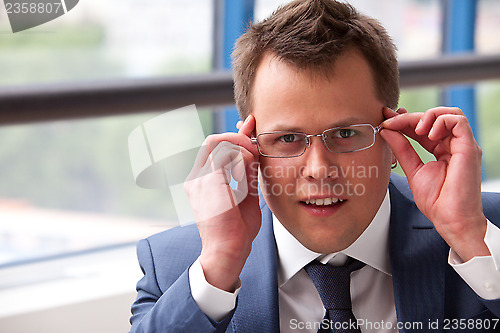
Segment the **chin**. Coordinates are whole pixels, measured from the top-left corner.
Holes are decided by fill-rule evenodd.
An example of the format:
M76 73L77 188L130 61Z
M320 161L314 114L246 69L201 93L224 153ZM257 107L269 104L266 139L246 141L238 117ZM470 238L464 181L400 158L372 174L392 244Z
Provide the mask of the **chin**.
M326 237L324 233L320 237L316 237L312 239L308 240L302 240L304 241L299 240L305 247L314 252L325 254L337 252L341 251L347 248L353 242L347 241L342 241L346 239L344 236L339 239L331 235Z

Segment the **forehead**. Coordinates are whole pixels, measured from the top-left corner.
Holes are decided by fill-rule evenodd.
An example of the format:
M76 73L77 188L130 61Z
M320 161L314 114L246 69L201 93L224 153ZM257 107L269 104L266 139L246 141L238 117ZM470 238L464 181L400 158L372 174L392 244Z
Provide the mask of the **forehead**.
M299 129L304 132L321 131L333 125L345 123L349 119L357 119L361 122L374 124L382 120L382 109L384 105L376 97L374 80L371 69L368 63L359 51L353 49L342 54L336 61L332 71L327 75L321 75L303 70L299 70L269 54L264 57L258 67L253 88L253 104L252 113L255 117L257 125L257 132L276 130L279 125L283 129Z

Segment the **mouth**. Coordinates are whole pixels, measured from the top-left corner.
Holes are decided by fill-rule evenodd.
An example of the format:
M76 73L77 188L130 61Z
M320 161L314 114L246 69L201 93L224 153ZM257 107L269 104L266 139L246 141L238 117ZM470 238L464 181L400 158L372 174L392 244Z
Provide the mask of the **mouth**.
M300 201L300 205L304 208L306 212L315 217L327 217L331 216L337 212L344 205L345 205L348 200L347 199L343 199L332 197L328 198L308 199L304 201Z
M312 199L305 200L300 202L307 205L316 206L328 206L340 204L348 200L344 199L341 199L333 197L330 198Z

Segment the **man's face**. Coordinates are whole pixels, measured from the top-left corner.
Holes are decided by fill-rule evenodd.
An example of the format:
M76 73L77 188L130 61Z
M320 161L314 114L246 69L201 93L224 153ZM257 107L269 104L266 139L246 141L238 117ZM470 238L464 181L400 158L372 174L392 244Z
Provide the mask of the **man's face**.
M302 156L290 158L278 158L260 157L260 186L269 207L288 231L310 250L322 253L336 252L345 249L357 239L373 219L385 195L390 175L390 167L393 157L389 147L377 134L372 148L350 153L332 153L324 145L321 137L311 137L311 144ZM358 51L352 50L345 53L336 61L333 74L329 79L298 70L268 54L262 60L258 68L253 88L253 114L256 120L256 133L282 130L303 132L307 134L319 134L330 128L355 124L370 124L375 127L383 121L382 112L384 105L376 96L374 82L368 63ZM307 204L308 199L335 198L330 205ZM336 198L344 201L334 203Z

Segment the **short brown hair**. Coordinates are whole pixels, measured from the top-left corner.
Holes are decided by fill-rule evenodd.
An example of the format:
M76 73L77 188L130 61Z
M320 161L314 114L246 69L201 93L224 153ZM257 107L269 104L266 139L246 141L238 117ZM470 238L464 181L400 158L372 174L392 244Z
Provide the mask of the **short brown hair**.
M387 107L396 108L399 98L399 74L395 46L385 29L377 20L361 14L349 4L333 0L295 0L284 6L277 9L270 17L259 23L251 24L247 30L237 41L232 55L233 61L234 93L235 100L242 120L251 113L251 92L258 65L264 54L269 53L301 70L309 70L315 73L330 73L335 60L347 49L354 47L361 51L371 67L376 87L377 96Z

